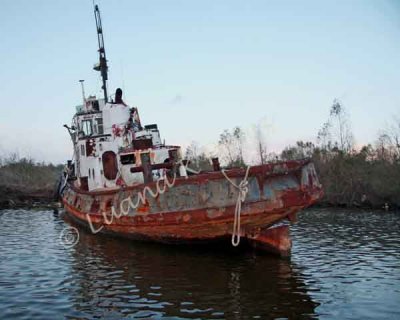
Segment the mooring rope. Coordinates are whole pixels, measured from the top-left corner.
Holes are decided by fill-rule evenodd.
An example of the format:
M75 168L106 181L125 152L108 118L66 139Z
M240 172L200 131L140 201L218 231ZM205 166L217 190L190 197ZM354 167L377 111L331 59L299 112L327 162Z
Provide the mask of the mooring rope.
M250 168L250 166L248 166L246 170L246 173L244 179L238 184L240 185L235 184L226 174L224 169L220 170L228 181L230 183L239 191L236 203L235 211L234 216L234 222L231 241L233 246L238 246L240 242L240 224L241 206L242 202L244 202L247 194L249 190L248 187L248 181L247 181Z

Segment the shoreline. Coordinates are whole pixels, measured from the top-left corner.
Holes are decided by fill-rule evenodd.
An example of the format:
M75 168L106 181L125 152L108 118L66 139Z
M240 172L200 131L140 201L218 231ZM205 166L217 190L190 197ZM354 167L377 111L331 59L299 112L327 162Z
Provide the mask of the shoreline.
M48 208L54 208L56 201L54 197L54 191L47 188L40 189L24 190L17 188L10 187L0 186L0 210L6 209L29 208L35 208L39 207Z

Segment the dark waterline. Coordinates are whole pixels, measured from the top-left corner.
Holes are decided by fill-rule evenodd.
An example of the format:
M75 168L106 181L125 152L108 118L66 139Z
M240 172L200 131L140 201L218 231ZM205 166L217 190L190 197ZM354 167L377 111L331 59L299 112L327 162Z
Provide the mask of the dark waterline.
M298 223L292 227L293 250L291 260L284 260L252 253L227 253L221 250L174 247L138 243L95 235L80 231L79 243L71 248L65 248L60 241L60 232L69 225L50 211L0 210L0 319L92 319L97 318L118 319L123 318L160 319L246 319L287 318L396 319L400 317L400 215L395 213L344 211L321 209L306 211L300 215Z

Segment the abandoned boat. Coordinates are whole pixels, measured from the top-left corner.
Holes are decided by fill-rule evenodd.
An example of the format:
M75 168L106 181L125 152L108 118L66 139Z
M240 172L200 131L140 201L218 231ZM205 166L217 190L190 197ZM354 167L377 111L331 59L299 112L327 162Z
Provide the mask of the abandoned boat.
M64 180L59 191L67 216L79 224L88 228L94 233L104 233L133 239L171 243L207 243L215 241L224 241L237 246L241 240L245 243L283 255L289 254L291 246L287 221L294 221L298 211L316 202L322 196L322 190L313 164L308 160L277 162L243 168L221 169L217 158L212 159L214 171L196 172L190 168L190 161L182 158L182 152L179 146L165 144L162 140L156 123L142 126L137 108L130 108L122 99L122 92L118 89L113 100L109 97L107 91L108 70L99 7L95 5L95 14L99 47L99 62L94 69L101 72L104 97L86 96L82 82L83 103L77 107L71 126L65 125L73 142L74 157L68 164L64 173Z

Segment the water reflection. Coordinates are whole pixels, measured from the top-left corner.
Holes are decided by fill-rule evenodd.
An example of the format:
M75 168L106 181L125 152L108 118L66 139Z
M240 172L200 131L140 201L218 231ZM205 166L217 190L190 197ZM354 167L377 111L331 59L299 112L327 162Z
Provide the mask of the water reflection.
M115 317L127 316L142 317L166 317L215 319L226 318L235 319L277 317L290 317L294 315L312 316L317 305L307 294L307 289L299 274L293 271L289 261L264 256L260 257L242 254L229 254L219 251L201 249L179 248L157 245L135 243L119 239L98 237L87 233L81 233L81 240L73 251L74 261L72 265L74 274L80 274L78 287L73 296L75 308L83 315Z
M400 317L399 305L400 297L400 214L395 212L375 212L347 210L315 209L306 212L292 229L294 243L292 261L301 265L304 271L302 272L311 297L322 304L315 311L326 318L355 319L375 319L379 318L396 319Z
M291 260L281 260L269 256L227 252L214 247L205 249L144 244L80 232L80 241L75 247L66 249L60 242L60 233L68 225L50 211L5 210L0 212L0 319L88 319L103 318L112 319L131 318L154 319L214 319L295 318L354 319L400 319L399 303L400 297L400 215L395 213L325 210L310 210L300 215L299 222L292 227L293 247Z

